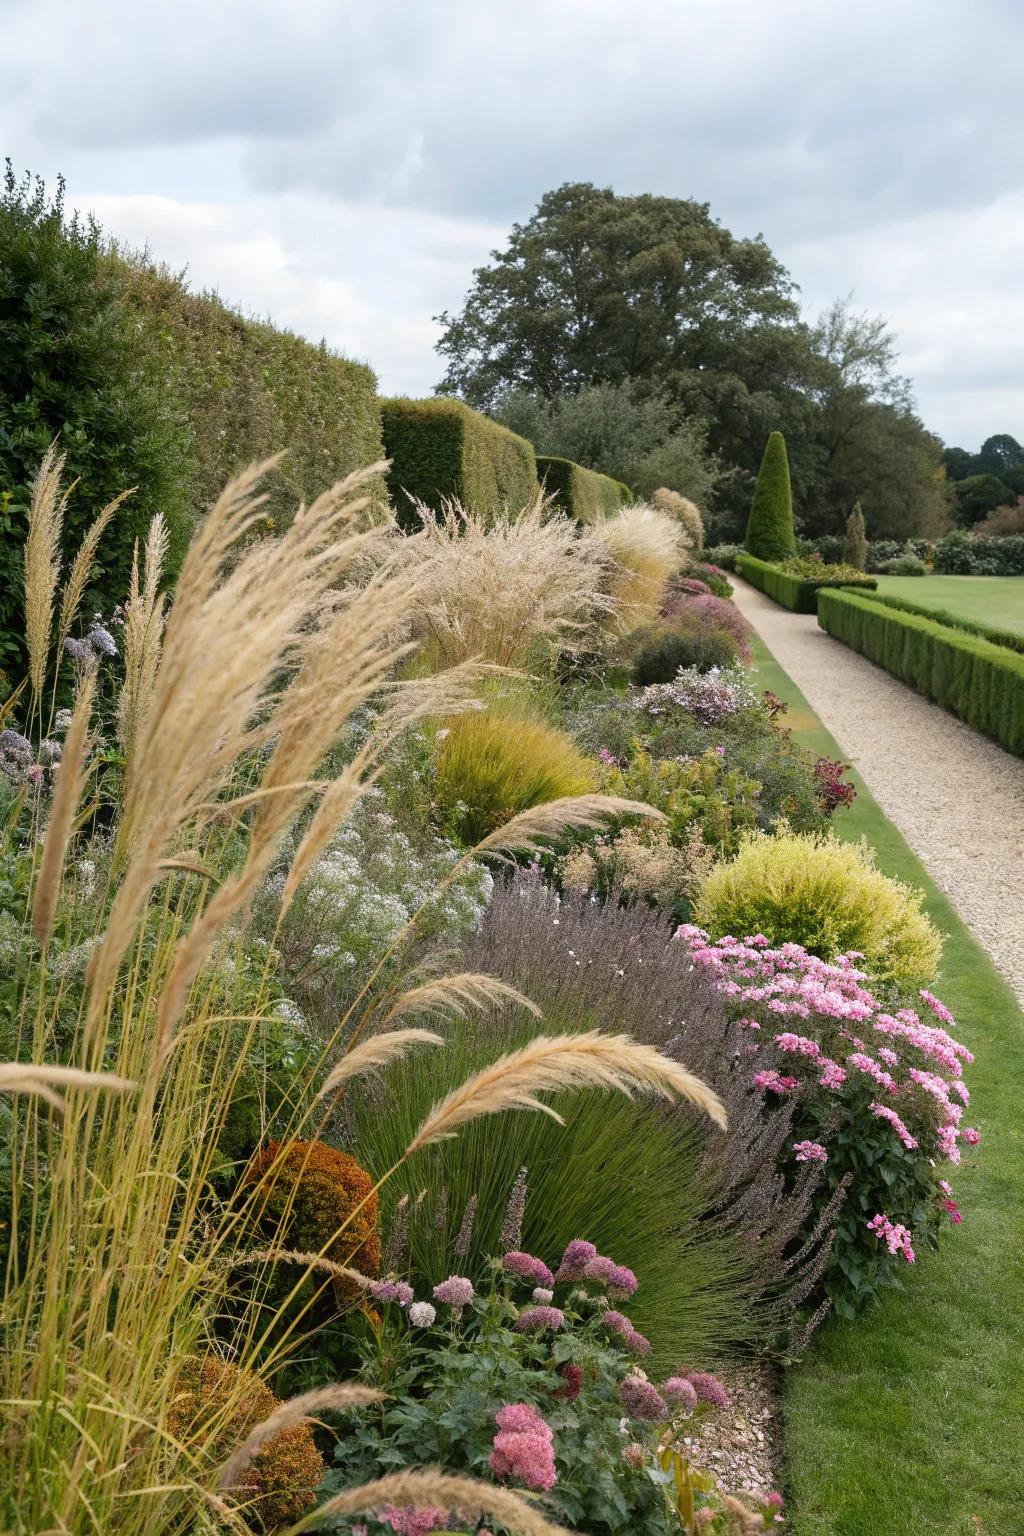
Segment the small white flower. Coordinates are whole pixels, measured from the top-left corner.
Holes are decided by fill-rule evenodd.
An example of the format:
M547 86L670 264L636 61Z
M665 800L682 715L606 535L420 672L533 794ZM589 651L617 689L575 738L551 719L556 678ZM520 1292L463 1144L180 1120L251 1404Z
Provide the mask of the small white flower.
M436 1320L436 1309L430 1302L415 1302L410 1305L408 1314L411 1323L417 1327L431 1327Z
M532 1300L536 1303L542 1305L548 1305L552 1302L554 1294L553 1290L542 1287L536 1287L532 1292Z

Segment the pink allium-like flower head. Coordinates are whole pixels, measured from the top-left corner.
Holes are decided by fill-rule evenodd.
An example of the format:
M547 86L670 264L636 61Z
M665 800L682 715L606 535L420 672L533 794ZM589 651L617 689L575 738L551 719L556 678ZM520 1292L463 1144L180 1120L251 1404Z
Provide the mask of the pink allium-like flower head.
M553 1301L554 1291L549 1288L539 1286L534 1288L531 1294L531 1299L539 1305L549 1305Z
M434 1288L433 1293L434 1299L439 1302L453 1307L460 1308L468 1304L473 1300L475 1293L472 1283L468 1278L454 1275L449 1277Z
M597 1250L594 1244L582 1239L577 1239L569 1242L565 1249L555 1278L557 1282L574 1281L584 1278L584 1270L587 1264L597 1257Z
M417 1327L427 1327L432 1326L436 1319L436 1310L430 1302L413 1302L409 1308L409 1317L412 1324Z
M381 1515L382 1521L390 1526L397 1536L425 1536L443 1526L447 1520L447 1510L435 1508L396 1507L392 1506L384 1510Z
M728 1408L730 1401L727 1391L719 1379L712 1374L704 1372L687 1372L686 1376L696 1394L698 1401L705 1402L715 1407Z
M692 1383L684 1377L675 1376L668 1379L661 1388L661 1393L670 1407L690 1414L696 1406L698 1401L697 1393Z
M623 1334L623 1341L632 1354L642 1357L650 1353L652 1349L650 1341L636 1329L632 1327Z
M522 1333L534 1333L546 1330L558 1331L564 1326L565 1316L561 1309L551 1306L536 1306L521 1313L514 1326L516 1331Z
M551 1429L535 1409L529 1404L511 1404L500 1410L495 1419L499 1427L493 1441L489 1464L494 1475L501 1479L513 1478L531 1489L549 1490L557 1479L552 1443L553 1437Z
M637 1278L633 1270L625 1266L614 1265L607 1278L608 1293L610 1298L614 1300L625 1300L635 1294L638 1288Z
M550 1269L542 1260L519 1250L513 1250L503 1255L502 1264L504 1271L536 1286L553 1287L554 1277Z
M620 1396L627 1413L630 1417L648 1422L663 1422L669 1417L668 1408L664 1399L655 1387L641 1375L630 1374L623 1378L619 1385Z
M403 1307L408 1305L412 1302L414 1295L413 1288L406 1282L387 1280L375 1282L370 1288L370 1293L377 1300L384 1302L396 1301Z

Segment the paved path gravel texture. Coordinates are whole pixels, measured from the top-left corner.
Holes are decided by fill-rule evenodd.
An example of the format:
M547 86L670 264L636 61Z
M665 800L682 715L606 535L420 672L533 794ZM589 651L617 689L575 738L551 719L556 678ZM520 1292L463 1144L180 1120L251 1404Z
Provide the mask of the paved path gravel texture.
M878 804L899 830L1024 1003L1024 762L928 701L878 667L820 630L815 617L793 614L734 576L736 603L862 777Z

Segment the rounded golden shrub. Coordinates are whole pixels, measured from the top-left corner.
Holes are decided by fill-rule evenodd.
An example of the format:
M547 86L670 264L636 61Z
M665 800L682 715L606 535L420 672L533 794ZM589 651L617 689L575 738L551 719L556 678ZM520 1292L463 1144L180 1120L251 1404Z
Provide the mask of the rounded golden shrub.
M438 744L436 801L442 821L462 842L474 844L516 814L546 802L591 791L596 785L596 765L582 754L566 734L543 723L501 711L464 714L453 719Z
M327 1258L373 1276L379 1274L381 1251L378 1227L378 1204L372 1177L353 1157L320 1141L295 1140L287 1145L272 1141L256 1156L246 1175L246 1184L259 1183L258 1207L260 1223L276 1247L303 1252L324 1252ZM354 1297L362 1294L352 1283L342 1282L342 1293Z
M256 1425L264 1421L280 1402L260 1377L214 1355L188 1358L179 1368L166 1422L167 1432L188 1449L202 1445L203 1456L214 1466L224 1463ZM311 1426L304 1423L287 1428L270 1438L240 1474L230 1492L254 1530L269 1533L296 1520L310 1508L326 1467L315 1443Z
M764 935L776 946L793 941L827 961L851 950L864 955L863 966L877 980L904 989L916 989L935 980L943 946L939 933L920 907L924 894L879 872L867 844L843 842L831 835L784 832L747 834L735 858L712 869L694 906L693 920L714 937Z

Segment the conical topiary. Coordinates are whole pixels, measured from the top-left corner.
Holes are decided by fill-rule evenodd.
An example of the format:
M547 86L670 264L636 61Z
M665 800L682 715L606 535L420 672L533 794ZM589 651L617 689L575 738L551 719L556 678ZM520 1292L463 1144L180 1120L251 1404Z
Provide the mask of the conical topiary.
M867 543L864 520L859 500L854 506L846 525L843 555L844 562L862 571L866 570L867 558Z
M769 435L756 484L745 537L745 547L750 554L767 561L778 561L796 553L790 476L784 436L775 430Z

